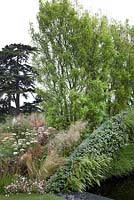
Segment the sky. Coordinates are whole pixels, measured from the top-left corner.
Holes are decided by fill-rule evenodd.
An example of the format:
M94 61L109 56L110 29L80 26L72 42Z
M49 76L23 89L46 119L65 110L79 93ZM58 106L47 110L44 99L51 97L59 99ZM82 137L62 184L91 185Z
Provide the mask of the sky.
M4 47L6 45L13 43L17 43L30 44L31 39L29 33L29 29L30 27L29 22L33 22L35 25L36 19L36 15L38 11L38 0L0 0L0 48ZM101 9L101 13L106 15L111 18L111 17L117 20L118 21L123 21L127 18L129 19L131 24L134 24L134 0L77 0L83 5L84 9L89 9L92 13L97 13Z

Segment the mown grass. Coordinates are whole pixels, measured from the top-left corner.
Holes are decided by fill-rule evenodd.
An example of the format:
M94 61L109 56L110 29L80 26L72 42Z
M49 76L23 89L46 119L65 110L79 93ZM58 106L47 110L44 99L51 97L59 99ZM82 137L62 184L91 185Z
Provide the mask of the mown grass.
M2 195L0 195L0 200L63 200L63 198L56 196L52 194L38 195L40 194L28 194L30 195L26 194L19 194L17 195L9 196L9 197Z
M123 176L131 173L134 172L134 144L128 144L130 145L126 146L119 150L116 156L116 157L112 162L110 174L111 177L111 175L114 176Z

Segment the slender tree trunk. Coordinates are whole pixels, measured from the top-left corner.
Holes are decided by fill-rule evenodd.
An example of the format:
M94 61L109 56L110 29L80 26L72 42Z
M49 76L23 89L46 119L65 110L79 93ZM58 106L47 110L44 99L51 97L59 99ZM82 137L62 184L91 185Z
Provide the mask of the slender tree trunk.
M19 95L17 92L15 101L16 109L16 115L19 115L20 113L20 93Z
M12 115L13 114L11 108L11 96L12 95L8 94L8 104L9 114Z

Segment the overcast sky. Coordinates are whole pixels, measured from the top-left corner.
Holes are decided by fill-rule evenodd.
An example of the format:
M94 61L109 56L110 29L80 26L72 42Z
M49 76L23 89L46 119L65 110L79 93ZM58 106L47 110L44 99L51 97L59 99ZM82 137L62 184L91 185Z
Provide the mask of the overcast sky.
M38 9L38 0L0 0L0 48L4 47L5 45L13 43L17 43L30 44L30 37L28 32L29 28L29 22L35 22L36 20L36 16ZM77 0L85 7L83 8L88 9L94 13L101 9L102 13L119 21L123 21L127 18L129 19L131 24L134 24L134 0Z

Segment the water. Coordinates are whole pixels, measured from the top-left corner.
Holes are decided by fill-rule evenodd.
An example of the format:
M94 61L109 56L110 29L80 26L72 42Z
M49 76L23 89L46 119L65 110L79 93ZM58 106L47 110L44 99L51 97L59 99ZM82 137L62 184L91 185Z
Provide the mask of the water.
M92 190L91 188L90 192L107 197L108 197L115 200L134 200L134 174L132 174L126 177L118 178L114 178L107 180L103 182L102 181L101 187L95 186Z

